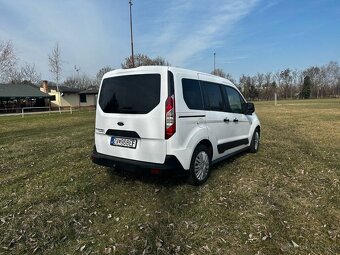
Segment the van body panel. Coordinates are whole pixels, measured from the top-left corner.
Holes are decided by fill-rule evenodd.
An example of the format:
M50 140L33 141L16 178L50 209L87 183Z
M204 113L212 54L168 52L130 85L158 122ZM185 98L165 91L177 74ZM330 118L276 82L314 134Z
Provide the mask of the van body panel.
M206 128L205 114L205 110L195 110L189 109L186 103L183 98L182 79L187 79L198 80L198 73L193 71L179 70L170 67L168 71L172 71L174 75L175 89L176 111L176 124L177 130L173 137L168 140L167 145L167 151L169 155L176 155L185 170L190 169L190 164L193 151L197 144L197 140L201 141L208 138L208 132Z
M250 134L251 126L251 117L244 114L238 114L234 113L233 116L233 120L237 118L237 122L233 122L235 126L235 132L234 134L235 140L239 140L247 138L249 138Z
M248 145L248 143L234 147L228 146L228 144L235 144L243 139L249 139L249 133L250 127L249 122L245 114L237 114L229 112L224 110L222 111L206 111L206 125L208 130L209 138L214 146L214 152L217 151L213 155L212 160L215 160L228 154L233 153L238 150L242 149ZM203 82L205 81L210 82L224 86L228 86L232 87L237 90L237 88L231 83L224 79L210 75L199 73L198 75L199 79ZM222 152L218 148L224 147L229 149L223 149ZM239 122L233 122L236 118Z
M112 113L105 113L100 105L98 100L96 116L96 129L103 130L103 133L96 133L95 137L95 141L98 153L106 154L106 155L134 160L156 163L163 163L166 156L166 142L164 139L165 113L164 107L167 91L167 73L165 68L157 68L154 70L150 70L138 71L128 70L125 72L118 71L109 72L111 75L106 74L105 78L121 77L123 73L126 76L133 75L156 74L160 74L160 98L159 103L156 107L146 114ZM139 136L136 148L129 148L114 146L110 145L111 135L107 135L106 133L108 129L127 131L135 131ZM122 127L117 123L123 123ZM135 91L131 91L131 93L135 93ZM101 93L102 88L101 86L100 93Z
M96 113L95 139L96 157L93 161L98 163L102 157L105 162L123 162L143 166L162 166L168 164L170 160L172 165L179 165L186 170L190 169L190 164L195 149L202 140L209 140L212 145L212 161L214 162L248 148L251 143L253 133L260 123L255 113L246 115L241 112L230 111L229 100L226 96L227 87L234 88L245 103L246 101L236 86L226 79L212 75L173 67L149 66L122 70L116 70L106 73L103 78L100 87ZM159 102L152 110L139 113L135 106L122 107L122 103L128 100L131 92L134 96L131 104L143 105L143 99L153 94L146 88L149 83L144 83L145 89L141 89L138 75L144 79L143 75L152 75L155 74L160 75ZM108 86L112 81L112 85L128 90L122 100L112 106L114 112L107 112L105 104L101 106L101 94L111 90L107 88L103 90L103 86ZM207 108L205 90L209 84L213 86L219 86L223 101L223 109ZM174 98L174 115L176 130L169 139L165 137L166 120L166 103L169 96ZM137 143L135 148L122 147L112 145L112 136L117 138L117 134L122 134L121 137L129 139L136 139ZM174 95L170 95L168 83L170 76L168 72L173 73ZM124 83L125 76L137 78L132 85L128 82ZM202 100L202 106L196 103L197 99ZM118 81L122 81L125 85L121 85ZM115 102L116 93L112 98ZM119 112L122 108L124 112ZM201 98L197 97L198 93Z
M191 158L194 150L198 143L203 140L208 139L208 133L206 128L199 127L197 124L198 118L184 118L181 122L181 129L189 131L190 132L179 132L175 135L174 139L169 139L167 146L167 153L170 155L176 155L176 156L184 169L188 170L190 167ZM186 127L190 127L192 129L186 129ZM184 115L179 115L182 116Z

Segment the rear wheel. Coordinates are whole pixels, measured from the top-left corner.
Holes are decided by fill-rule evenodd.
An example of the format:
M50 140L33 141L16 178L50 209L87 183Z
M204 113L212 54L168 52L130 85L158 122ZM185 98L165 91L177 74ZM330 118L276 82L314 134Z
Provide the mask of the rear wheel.
M193 154L193 156L191 160L189 178L189 183L193 185L199 185L203 184L207 180L210 175L211 169L211 155L210 157L209 151L207 147L203 145L199 145L195 150Z
M259 129L256 129L254 132L250 146L250 151L251 153L255 153L258 152L260 143L260 134Z

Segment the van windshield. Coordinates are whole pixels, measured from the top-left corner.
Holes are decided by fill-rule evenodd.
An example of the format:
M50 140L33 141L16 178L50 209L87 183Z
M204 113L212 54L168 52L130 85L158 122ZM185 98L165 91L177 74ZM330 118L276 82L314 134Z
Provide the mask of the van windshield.
M101 88L99 100L99 104L102 110L106 113L115 113L138 114L144 114L149 112L155 108L160 102L160 74L144 74L140 75L131 75L108 78L104 79Z

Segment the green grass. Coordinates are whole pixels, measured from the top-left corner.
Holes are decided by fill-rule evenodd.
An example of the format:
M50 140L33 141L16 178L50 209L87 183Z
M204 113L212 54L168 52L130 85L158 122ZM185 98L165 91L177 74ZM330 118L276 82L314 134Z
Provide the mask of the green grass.
M246 254L340 254L340 100L306 100L302 101L282 101L275 107L273 102L256 102L256 110L262 123L261 146L258 154L245 153L216 166L206 185L199 187L188 186L181 177L171 177L129 174L125 173L118 174L92 164L89 157L93 146L94 113L79 112L73 114L15 117L0 117L0 254L106 254Z

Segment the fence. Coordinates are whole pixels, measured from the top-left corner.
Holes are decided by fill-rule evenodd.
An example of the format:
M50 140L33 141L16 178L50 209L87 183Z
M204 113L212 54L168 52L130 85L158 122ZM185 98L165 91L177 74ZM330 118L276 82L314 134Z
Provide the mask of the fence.
M0 108L0 115L3 114L13 114L17 113L18 114L20 113L22 108L10 107L8 108Z
M25 110L31 111L30 112L30 114L35 114L46 113L46 111L42 111L40 110L45 109L49 112L51 112L51 111L50 107L23 107L21 110L21 115L23 119L25 112ZM27 115L28 113L28 112L26 113ZM37 110L39 111L36 111Z
M70 107L67 109L64 108L64 110L51 110L51 108L49 107L25 107L21 108L16 108L0 109L0 117L3 116L20 116L20 114L23 119L25 115L43 114L60 113L58 114L64 113L68 113L73 114L73 113L75 110L71 107Z
M83 107L75 107L69 106L67 107L63 106L62 108L58 109L59 108L41 107L32 107L12 108L0 108L0 117L9 116L21 116L22 118L26 115L42 114L63 113L68 113L73 114L73 112L93 112L97 111L95 106Z
M22 111L21 115L23 119L25 112L25 110L45 109L49 109L48 110L49 115L51 113L59 113L61 114L63 112L70 112L68 113L73 114L74 109L73 111L72 107L69 107L69 110L61 110L60 107L58 111L52 111L50 107L24 107L23 106ZM45 111L38 111L40 112L32 111L34 112L30 111L32 112L26 112L26 114L42 114L47 112Z

